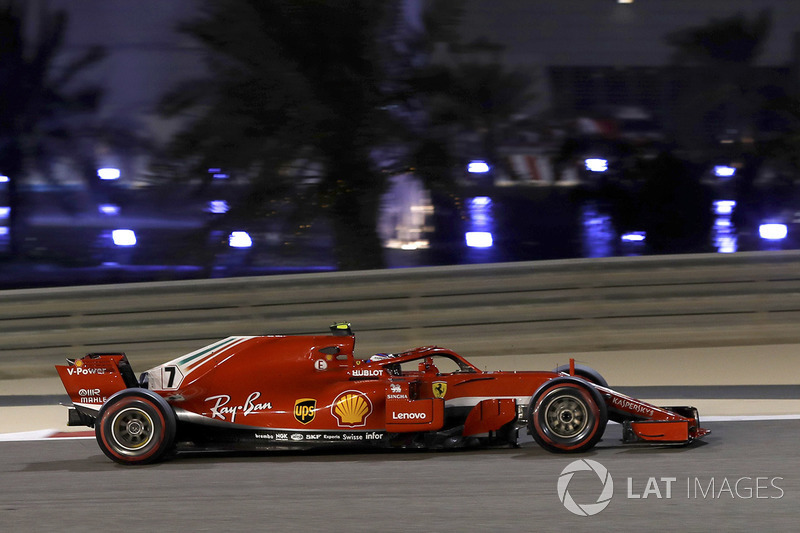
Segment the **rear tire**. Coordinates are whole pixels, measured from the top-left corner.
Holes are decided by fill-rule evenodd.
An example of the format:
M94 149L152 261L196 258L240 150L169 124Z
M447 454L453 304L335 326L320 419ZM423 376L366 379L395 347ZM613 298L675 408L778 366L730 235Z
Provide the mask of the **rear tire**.
M546 450L556 453L574 453L586 451L591 448L601 439L606 427L608 418L606 405L598 391L580 379L572 377L559 377L546 382L533 396L529 409L528 418L529 430L535 441Z
M126 389L112 396L100 411L95 429L97 442L104 454L114 461L124 465L148 464L159 460L173 447L176 430L176 419L171 406L160 396L146 389Z

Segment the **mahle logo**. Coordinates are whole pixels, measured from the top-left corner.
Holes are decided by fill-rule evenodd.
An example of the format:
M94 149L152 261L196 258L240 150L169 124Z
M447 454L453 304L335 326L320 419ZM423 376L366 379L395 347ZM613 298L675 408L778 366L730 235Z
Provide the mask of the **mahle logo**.
M565 508L574 514L581 516L592 516L598 514L608 506L613 495L613 480L607 469L601 463L588 459L581 459L572 462L563 469L558 479L557 488L559 498ZM602 490L594 503L577 503L571 495L568 488L576 472L590 471L597 475L602 484Z

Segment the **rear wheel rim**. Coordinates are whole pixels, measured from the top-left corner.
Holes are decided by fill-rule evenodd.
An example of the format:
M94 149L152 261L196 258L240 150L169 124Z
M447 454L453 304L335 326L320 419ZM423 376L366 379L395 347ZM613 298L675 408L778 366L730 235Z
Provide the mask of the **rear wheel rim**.
M114 416L111 422L111 434L115 443L119 448L121 452L130 455L140 453L154 438L154 425L153 420L149 414L142 409L135 407L129 407L122 410Z

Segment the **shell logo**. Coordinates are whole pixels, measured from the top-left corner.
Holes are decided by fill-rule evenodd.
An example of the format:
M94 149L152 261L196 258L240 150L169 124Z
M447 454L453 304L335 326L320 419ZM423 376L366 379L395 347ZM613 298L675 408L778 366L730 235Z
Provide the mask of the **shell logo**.
M372 411L372 404L368 397L362 392L352 390L341 393L334 401L331 408L332 413L340 427L362 427L366 425L366 420Z

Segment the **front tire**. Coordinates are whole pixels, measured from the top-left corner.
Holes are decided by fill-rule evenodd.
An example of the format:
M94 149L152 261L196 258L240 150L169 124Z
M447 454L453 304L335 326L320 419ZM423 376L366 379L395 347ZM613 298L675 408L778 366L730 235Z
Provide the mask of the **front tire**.
M601 374L592 368L588 366L576 363L574 366L575 371L575 375L595 384L606 388L610 388L607 382ZM569 374L570 368L570 364L565 364L559 366L553 370L553 372L560 373L565 373Z
M586 451L591 448L602 438L608 419L606 405L598 391L582 380L570 377L560 377L546 382L533 396L529 409L529 430L535 441L546 450L556 453L574 453Z
M162 397L145 389L126 389L112 396L100 411L95 429L97 442L104 454L114 461L124 465L136 465L152 463L162 458L173 446L176 430L176 422L174 411Z

